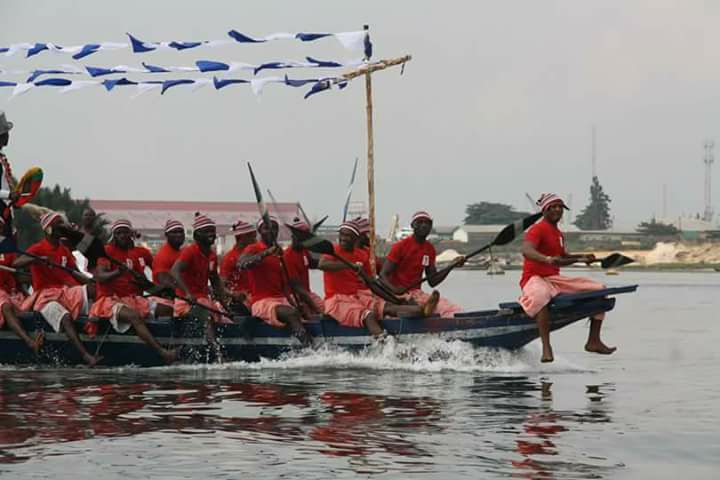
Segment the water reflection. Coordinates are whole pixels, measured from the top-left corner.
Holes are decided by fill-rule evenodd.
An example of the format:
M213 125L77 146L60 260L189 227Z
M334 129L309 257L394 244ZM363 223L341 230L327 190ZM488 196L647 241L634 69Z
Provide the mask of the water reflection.
M260 381L232 378L180 378L176 380L138 375L75 375L67 377L59 373L30 373L26 375L0 374L0 463L22 463L45 450L57 452L56 446L68 442L137 436L149 433L164 435L165 440L156 447L167 451L194 436L210 438L224 445L235 443L262 445L265 450L280 452L296 449L313 463L335 465L339 463L356 474L405 473L427 473L447 471L493 473L517 478L602 477L614 468L603 458L581 450L584 445L576 443L576 432L584 433L585 425L612 423L609 401L615 387L609 384L578 386L586 401L582 408L571 410L554 409L557 396L549 379L521 376L478 376L471 379L470 396L437 385L425 395L365 393L363 386L334 390L326 387L334 382L328 380L317 385L290 381Z

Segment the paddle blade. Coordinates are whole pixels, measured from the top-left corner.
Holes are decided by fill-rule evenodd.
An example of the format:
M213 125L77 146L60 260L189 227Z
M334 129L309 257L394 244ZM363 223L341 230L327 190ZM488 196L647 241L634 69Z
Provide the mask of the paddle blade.
M293 236L300 240L302 246L315 253L333 255L334 253L334 249L332 243L315 235L311 232L296 228L290 225L285 226L292 231Z
M614 253L609 255L601 260L601 267L606 269L609 268L616 268L634 262L634 259L623 255L619 253Z
M248 166L254 191L260 214L269 225L269 220L268 213L267 209L263 200L262 193L253 171L251 166L248 161Z
M519 235L536 222L542 215L542 213L538 212L517 221L507 226L500 232L492 243L492 245L498 246L507 244L514 240Z
M43 170L38 167L32 167L26 171L16 186L15 191L19 196L18 200L13 204L17 207L21 207L32 200L34 198L41 187L43 179Z
M312 231L313 233L317 231L328 218L328 216L326 215L312 226Z

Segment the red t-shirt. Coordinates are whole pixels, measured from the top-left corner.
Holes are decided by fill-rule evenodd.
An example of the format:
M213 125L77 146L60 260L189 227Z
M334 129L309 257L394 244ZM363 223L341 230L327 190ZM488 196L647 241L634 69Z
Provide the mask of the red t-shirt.
M65 286L76 286L80 284L71 274L62 269L50 266L41 261L37 260L30 265L30 271L32 278L32 287L35 292L50 288L57 288ZM60 244L54 246L46 239L43 240L30 246L27 250L27 252L37 256L45 257L49 260L58 264L71 268L77 268L74 257L68 248Z
M157 252L152 262L153 278L153 282L158 283L158 273L165 273L169 272L177 259L180 255L181 251L175 249L166 242Z
M17 286L15 278L13 273L5 270L0 270L0 290L4 291L9 293L15 290ZM11 267L17 255L13 253L4 253L0 255L0 265Z
M209 297L209 277L211 272L217 272L217 255L212 251L207 255L202 252L198 244L194 242L182 250L177 260L183 262L187 265L182 272L181 276L190 293L196 297ZM184 297L185 293L178 289L178 294Z
M289 278L297 280L305 290L310 291L309 272L311 261L311 259L309 251L305 249L298 251L289 246L284 250L284 260L287 267Z
M325 295L327 300L337 294L353 295L360 290L367 290L367 287L354 270L347 268L342 270L332 272L328 271L323 272ZM352 263L361 263L366 273L370 276L370 265L367 252L363 249L357 248L350 252L343 250L337 243L333 248L337 255ZM332 261L338 261L331 256L327 255L324 257Z
M285 282L279 257L274 255L270 255L263 258L261 262L253 268L247 270L250 283L252 300L254 302L265 298L285 296ZM246 247L241 254L246 255L255 255L264 251L269 247L261 240Z
M540 253L547 256L561 256L566 254L564 237L558 227L550 223L544 219L530 227L525 236L525 241L530 242L535 248ZM532 276L537 276L545 277L559 274L560 270L559 266L537 261L524 257L523 272L520 282L522 288Z
M100 298L114 295L120 297L142 295L142 290L133 282L134 276L129 272L125 272L108 282L97 282L97 287L96 296ZM143 275L147 259L146 255L147 249L140 247L135 247L125 250L119 248L112 244L107 244L105 248L106 253L115 260L124 264L130 269ZM106 258L98 258L98 266L102 265L109 270L114 270L119 267Z
M246 247L241 250L234 246L223 258L220 267L220 276L223 280L227 289L233 293L250 292L250 282L247 270L240 270L238 266L238 260L241 254L248 248Z
M414 235L411 235L393 245L386 259L392 262L397 266L390 276L390 280L393 285L400 288L406 288L420 281L426 268L435 266L436 256L436 251L433 245L429 241L418 242Z

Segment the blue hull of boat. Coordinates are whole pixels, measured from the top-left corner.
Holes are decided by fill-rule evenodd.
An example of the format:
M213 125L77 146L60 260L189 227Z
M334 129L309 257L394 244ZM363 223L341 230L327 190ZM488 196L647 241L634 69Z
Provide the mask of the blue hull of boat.
M514 349L520 348L538 337L535 321L525 315L517 303L500 303L500 309L462 313L451 319L435 317L419 318L385 319L382 323L386 330L403 343L430 337L468 342L475 346ZM263 358L276 358L287 352L300 348L299 342L284 330L274 328L253 317L237 317L235 323L217 327L224 361L257 361ZM0 364L35 364L72 365L81 363L81 358L63 334L52 332L42 318L32 313L21 317L28 333L40 328L46 331L46 341L41 356L37 357L9 330L0 330ZM117 334L103 321L95 338L81 335L81 339L90 352L97 352L104 357L102 364L108 366L132 365L145 366L158 366L163 364L156 352L145 344L131 331L124 334ZM209 363L215 361L215 354L207 345L204 338L204 327L194 319L168 319L148 320L148 327L161 344L175 346L180 349L181 363ZM574 295L562 295L555 298L551 304L552 318L551 330L556 330L595 314L612 310L616 300L608 296L636 291L637 285ZM367 330L343 327L330 317L319 317L306 325L316 345L329 344L352 350L362 349L373 343ZM86 319L79 319L78 330L82 331Z

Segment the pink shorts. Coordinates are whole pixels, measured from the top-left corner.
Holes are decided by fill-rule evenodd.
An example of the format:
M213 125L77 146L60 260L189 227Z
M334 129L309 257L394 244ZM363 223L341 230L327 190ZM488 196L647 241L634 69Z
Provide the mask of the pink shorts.
M22 303L22 311L28 311L32 310L40 313L56 332L59 332L62 319L65 315L69 315L72 320L77 320L82 313L86 313L88 305L87 292L86 286L81 285L70 287L67 286L48 288L35 292Z
M318 295L313 292L309 292L309 294L313 301L316 307L320 313L324 313L325 311L325 303L323 299Z
M137 313L140 318L146 318L150 312L150 302L146 298L138 296L116 297L117 296L109 297L105 296L95 300L89 312L89 316L94 317L107 319L113 316L116 305L124 306L133 310Z
M9 304L15 307L16 311L22 311L22 307L24 300L25 302L26 296L22 292L14 291L9 293L2 290L0 290L0 328L4 327L5 321L4 312L3 314L2 308L5 304Z
M579 277L566 277L559 275L545 277L535 276L531 277L522 290L522 294L519 299L519 302L528 316L535 317L542 308L549 304L554 297L560 294L580 293L599 290L606 288L606 286L591 279ZM603 320L606 314L602 313L591 317L596 320Z
M436 313L443 318L453 318L455 315L463 310L460 306L453 303L442 297L441 296L436 309ZM403 298L415 300L414 301L419 305L425 304L430 296L431 295L419 289L413 289L406 293Z
M192 307L191 305L183 300L175 299L173 307L173 317L181 317L188 314ZM197 303L204 305L210 308L224 312L224 309L220 303L213 301L207 297L197 297ZM231 319L213 312L209 312L214 323L232 323Z
M385 305L385 301L374 296L367 290L362 290L353 295L337 294L325 300L326 314L336 319L339 324L350 327L359 328L364 327L366 317L373 311L379 320L383 318L383 313Z
M286 325L277 318L277 306L285 306L292 307L288 300L284 297L268 297L263 299L255 301L252 305L251 312L252 315L261 319L266 323L272 326L280 328L284 328Z

